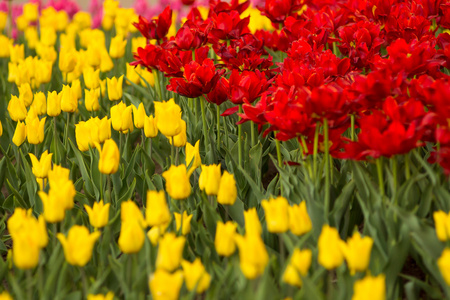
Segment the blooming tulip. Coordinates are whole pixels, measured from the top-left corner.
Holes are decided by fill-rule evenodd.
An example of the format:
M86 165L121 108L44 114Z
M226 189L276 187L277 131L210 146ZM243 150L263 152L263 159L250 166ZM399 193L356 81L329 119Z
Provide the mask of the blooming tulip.
M40 118L36 117L34 119L28 122L27 123L27 137L28 141L30 144L34 144L36 145L42 143L44 139L44 129L45 125L46 117L40 120L38 119Z
M155 273L150 276L149 284L151 293L154 300L176 300L179 298L179 294L181 287L183 283L183 271L179 270L173 273L171 273L163 269L157 269Z
M245 230L246 234L259 235L262 233L262 228L259 217L257 213L256 208L252 208L244 212L245 226Z
M26 107L28 107L32 104L33 100L33 93L31 87L29 83L24 83L26 84L21 84L19 87L19 99L24 103Z
M236 234L237 224L233 222L229 221L224 224L223 222L219 221L216 228L215 243L214 241L216 251L219 255L228 257L234 253L236 249L235 236Z
M433 213L433 217L435 222L436 233L439 240L443 242L444 242L450 239L450 213L448 214L442 211L437 211Z
M221 166L219 163L218 165L214 164L209 166L203 165L201 167L202 171L199 178L199 186L200 190L204 190L205 191L207 195L217 195L219 188L220 181L221 177Z
M174 213L174 215L176 223L176 230L179 231L180 229L180 227L182 227L181 234L184 235L185 235L189 234L191 227L190 223L193 216L192 214L190 215L185 211L184 210L182 215L179 213Z
M122 91L123 80L124 76L123 75L118 78L118 79L115 77L111 78L107 78L107 87L109 100L113 101L122 99L123 89Z
M50 170L51 166L51 161L53 153L48 154L48 150L46 150L46 151L42 153L40 160L38 160L34 154L30 153L29 154L32 164L32 171L36 178L47 178L49 170Z
M319 252L318 257L319 264L329 270L333 269L341 265L343 261L344 257L339 245L342 241L339 236L337 229L329 226L330 225L324 225L321 233L318 240L318 248Z
M187 198L191 192L191 187L185 165L181 165L177 166L171 165L169 170L165 171L162 175L166 181L166 191L173 199L180 200Z
M61 94L59 94L55 91L51 92L48 92L47 99L47 114L50 116L54 117L58 116L61 112Z
M354 293L351 299L354 300L362 300L366 299L377 300L385 300L386 298L385 276L386 275L382 274L375 277L368 275L362 279L358 280L354 283Z
M288 210L289 216L289 228L293 234L300 236L308 232L312 229L312 223L307 211L306 207L306 203L307 202L303 201L297 205L289 206Z
M346 244L343 240L340 244L341 251L344 255L346 261L350 270L351 274L355 274L356 271L364 272L367 268L369 264L371 251L373 243L373 239L367 236L362 239L358 232L355 232L352 237L348 239Z
M236 243L239 249L240 265L241 270L246 278L250 279L254 279L258 277L263 273L266 266L269 260L269 257L263 241L259 235L246 233L245 236L238 235L235 237Z
M173 233L169 232L162 237L160 241L156 263L156 269L163 269L167 271L173 271L178 268L181 262L182 256L183 251L185 243L185 237L182 236L178 237Z
M94 228L100 228L104 227L108 223L109 213L110 203L104 204L102 199L100 202L94 202L92 209L89 205L83 205L86 210L88 214L90 223Z
M45 94L42 92L37 92L36 94L35 92L33 103L32 101L32 106L38 115L43 115L47 113L47 107Z
M123 57L125 54L125 49L127 42L127 40L123 38L123 36L122 35L118 35L111 39L111 42L109 52L111 58L113 58L117 59Z
M98 144L97 148L100 153L100 157L98 167L100 172L104 174L113 174L117 172L119 166L120 160L120 153L116 143L111 138L105 141L102 150Z
M96 89L100 87L100 79L99 75L100 71L99 69L95 71L93 68L88 67L83 70L83 76L85 84L88 89Z
M194 290L196 287L196 293L202 293L209 288L211 277L206 271L204 266L201 261L200 258L196 258L191 264L189 261L183 260L181 263L183 270L187 289L190 291Z
M171 218L169 207L168 207L164 191L147 191L146 215L146 221L147 225L152 226L157 226L169 222Z
M27 110L25 105L23 101L17 97L12 95L10 101L9 101L7 109L12 120L18 122L16 121L21 121L25 119L27 115Z
M158 130L156 120L153 116L146 116L144 120L144 132L146 137L148 137L152 138L157 136L158 134Z
M37 266L39 259L39 253L40 249L34 238L27 232L21 231L16 234L13 240L13 260L15 265L20 269L31 269Z
M100 108L99 99L99 91L94 89L89 90L85 89L85 106L87 111L98 111Z
M299 275L304 276L307 274L311 264L312 256L312 251L309 249L301 250L296 248L293 253L289 263L283 275L282 280L287 283L291 285L301 287L302 281Z
M225 170L221 177L220 181L219 188L217 195L217 202L223 205L232 205L235 203L237 196L237 191L236 182L233 174L231 174L226 171Z
M289 218L288 209L289 205L287 199L281 196L274 199L270 199L269 201L265 200L262 201L261 204L265 212L268 231L274 233L279 233L286 232L289 228Z
M164 102L155 102L155 115L156 117L158 130L167 137L172 137L178 135L182 131L181 116L181 108L175 103L173 99L168 100L170 101Z
M169 138L169 142L172 146L172 140L175 147L183 147L185 146L187 141L186 128L186 122L183 120L181 120L181 132L177 135L171 138Z
M122 223L127 221L130 220L137 220L141 227L146 227L146 224L143 216L139 208L135 202L131 200L126 201L122 202L121 207L121 219Z
M187 142L185 147L186 157L186 165L187 167L191 166L190 167L188 172L189 176L195 171L195 169L201 166L201 159L199 151L199 146L200 140L198 140L195 144L195 146L193 146L188 142Z
M78 106L77 96L75 92L71 87L67 85L63 85L63 89L60 93L61 97L61 110L65 112L71 113L75 112Z
M60 233L57 234L57 238L61 243L63 247L66 261L71 265L83 267L88 263L91 258L94 245L97 240L100 236L100 232L96 231L90 234L88 229L84 226L73 225L69 231L67 238L64 234Z
M130 106L127 107L123 102L120 102L120 103L110 108L112 124L114 130L119 131L123 133L128 133L128 131L132 131L134 129L132 119L132 107Z
M140 129L144 128L146 115L145 109L143 103L140 103L137 109L134 105L132 105L134 120L134 124L136 128L140 128Z

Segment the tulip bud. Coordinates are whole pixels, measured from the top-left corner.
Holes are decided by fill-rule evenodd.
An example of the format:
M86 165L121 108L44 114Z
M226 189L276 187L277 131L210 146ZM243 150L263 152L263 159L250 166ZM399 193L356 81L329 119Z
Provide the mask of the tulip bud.
M189 261L183 260L181 263L183 270L187 288L190 292L196 288L196 293L200 294L201 293L208 289L210 284L211 278L210 274L207 273L204 266L199 258L196 258L194 262L190 263Z
M33 93L31 87L29 83L24 83L19 86L19 99L24 103L26 107L28 107L32 104L33 100Z
M56 117L57 116L61 113L61 94L59 94L55 91L51 92L48 92L47 101L47 112L48 116Z
M450 213L448 214L442 211L434 211L433 216L435 223L436 232L437 236L440 241L445 242L450 239Z
M55 223L59 222L63 220L65 216L65 209L64 205L60 202L55 190L51 189L48 194L38 190L38 194L43 204L44 212L43 214L46 222L51 223Z
M306 206L306 202L302 201L299 205L293 205L288 208L289 218L289 228L293 234L300 236L308 232L312 229L312 223L307 211Z
M134 123L135 127L140 129L144 128L145 122L146 113L145 110L143 103L140 103L137 109L133 104L132 106L134 119Z
M73 79L71 83L71 88L77 100L81 99L82 96L81 83L79 79Z
M22 121L26 118L27 114L27 110L25 105L23 101L17 97L12 95L7 108L8 111L12 120L17 122L18 121Z
M63 73L67 73L72 72L75 68L77 64L78 59L76 50L72 49L73 50L64 50L59 53L59 68Z
M109 292L105 295L101 294L95 294L97 295L92 294L88 294L87 296L87 300L113 300L114 298L114 294L113 292Z
M176 230L179 231L181 226L182 229L181 232L182 235L186 235L190 233L191 226L190 223L193 216L192 214L190 215L185 211L183 211L183 215L182 215L179 213L174 213L174 215L176 223Z
M48 150L46 150L46 151L42 153L41 158L39 161L34 154L30 153L29 154L32 164L32 171L35 177L40 178L46 178L48 177L48 173L51 167L51 161L53 153L48 154Z
M103 74L112 70L114 66L114 64L106 49L103 47L101 51L101 55L100 70ZM116 100L120 100L121 96L120 95L119 99L114 99ZM120 84L120 88L122 88L122 84ZM114 100L112 99L110 98L110 100ZM114 76L113 80L115 78Z
M46 117L40 120L38 119L40 118L36 117L34 119L27 123L27 133L28 143L36 145L42 143L44 139L44 129L45 125Z
M229 221L224 224L222 221L217 222L215 241L215 248L217 253L222 256L227 256L225 257L231 256L235 252L236 248L235 238L237 226L237 224Z
M36 94L35 92L34 99L32 105L32 106L37 114L38 115L43 115L47 113L47 107L45 94L42 92L37 92Z
M162 237L160 241L156 263L156 269L163 269L167 271L173 271L178 268L181 262L182 256L183 251L185 243L185 237L182 236L178 237L173 233L169 232Z
M186 128L186 122L183 120L181 120L181 132L177 135L171 138L169 138L169 142L172 146L172 140L175 147L183 147L185 146L187 141Z
M125 82L129 85L131 85L132 84L128 82L130 81L135 84L139 84L140 82L140 78L138 72L139 70L140 72L140 67L137 67L131 66L128 64L126 64L126 76L128 80Z
M100 153L99 165L98 166L100 172L104 174L113 174L117 172L119 166L120 160L120 153L116 143L111 139L107 139L104 144L103 148L102 150L98 144L97 148Z
M381 274L375 277L368 275L362 279L358 280L354 283L354 292L351 300L362 300L366 299L377 300L386 300L385 274Z
M89 90L85 89L85 106L87 111L98 111L100 108L98 96L99 95L99 91L95 89L93 89Z
M27 128L25 124L19 121L17 124L12 140L12 141L18 148L24 142L27 136Z
M156 116L158 130L167 137L177 136L182 131L181 116L181 108L175 103L173 99L168 100L170 101L164 102L155 102L155 118Z
M66 261L71 265L83 267L88 263L91 258L94 245L97 240L100 236L100 232L96 231L90 234L88 229L84 226L73 225L69 231L67 238L64 234L60 233L57 234L57 238L61 243L63 247Z
M256 208L251 208L244 212L245 226L245 230L246 234L257 235L261 235L262 231L262 227L257 213Z
M217 202L223 205L232 205L235 203L237 196L237 191L236 182L234 178L234 175L229 173L225 170L221 177L217 197Z
M347 240L347 243L341 241L340 248L346 260L351 273L353 275L357 272L355 271L363 272L367 269L369 264L371 251L373 243L373 239L367 236L362 239L358 232L355 232L352 237Z
M84 205L84 207L88 213L89 219L90 224L95 228L101 228L107 225L109 217L109 213L110 203L104 204L102 199L100 202L94 202L93 206L92 208L87 205Z
M309 249L302 250L295 248L289 263L285 270L283 274L282 280L287 283L291 285L301 287L302 285L302 281L299 275L306 276L310 267L312 259L312 251Z
M171 218L169 207L168 207L164 191L150 191L150 189L147 193L146 214L146 222L148 226L157 226L169 222Z
M221 177L221 166L219 163L218 165L214 164L209 166L203 165L201 167L202 171L199 178L199 184L200 190L201 190L205 191L207 195L217 195L219 188L220 181Z
M115 77L111 78L107 78L107 82L108 96L110 101L120 100L122 97L123 92L122 88L123 82L123 75L118 78L118 79Z
M78 106L77 96L75 92L71 87L67 85L63 85L63 88L61 92L60 91L61 97L61 110L65 112L71 113L75 112Z
M279 233L286 232L289 228L289 218L288 209L289 205L287 199L281 196L274 199L270 199L269 201L265 200L262 201L261 204L265 212L268 231L274 233Z
M318 252L319 250L318 259L319 264L326 268L328 270L330 270L340 266L342 264L344 257L339 245L342 241L336 228L331 227L328 225L324 225L321 233L318 240Z
M191 191L191 187L185 165L181 165L177 166L171 165L170 169L162 173L162 175L166 181L166 190L169 195L174 199L179 200L186 199L190 195Z
M183 283L183 271L179 270L173 273L167 271L163 269L156 269L156 272L150 276L149 285L153 300L175 300L179 298L179 293Z
M125 54L125 49L127 42L128 41L122 37L124 36L120 35L118 35L111 39L111 41L109 53L111 58L113 58L117 59L123 57Z
M83 152L89 150L89 147L93 147L94 143L91 136L91 128L87 122L85 122L81 121L81 122L75 125L75 133L77 146L79 150Z
M120 103L110 108L112 124L114 130L119 131L123 133L128 133L128 131L132 131L134 129L132 119L132 106L128 106L128 107L122 102L120 102Z
M134 220L138 221L139 225L144 228L147 225L141 212L139 208L135 202L131 200L126 201L122 202L121 207L121 219L122 223L123 223L129 220Z
M240 265L241 270L245 277L251 280L256 278L263 274L265 268L269 260L269 257L263 241L259 235L245 233L247 235L243 236L238 235L235 237L236 243L239 249Z
M144 132L146 137L148 137L152 138L157 136L158 134L158 130L156 122L156 119L152 116L146 116L144 120Z
M145 239L145 234L142 227L137 220L129 219L121 223L122 225L120 235L118 241L119 247L122 252L128 254L136 253L140 251L143 246Z
M195 146L192 146L188 141L185 148L186 156L186 165L188 168L190 164L191 166L188 171L189 177L195 170L195 169L201 166L201 159L199 151L199 144L200 140L198 140L195 144Z
M95 71L93 68L89 67L83 70L83 75L85 84L88 89L97 89L100 85L100 79L99 75L100 71L99 69Z

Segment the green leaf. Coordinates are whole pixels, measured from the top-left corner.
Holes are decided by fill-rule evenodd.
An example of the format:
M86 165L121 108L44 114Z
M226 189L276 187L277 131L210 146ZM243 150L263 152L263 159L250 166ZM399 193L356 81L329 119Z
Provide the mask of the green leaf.
M91 195L97 195L98 193L98 189L96 194L94 190L93 184L89 175L89 173L86 167L86 165L81 153L74 145L70 139L69 138L69 142L72 148L76 158L78 165L79 168L84 181L84 184L86 192L92 197L94 197Z

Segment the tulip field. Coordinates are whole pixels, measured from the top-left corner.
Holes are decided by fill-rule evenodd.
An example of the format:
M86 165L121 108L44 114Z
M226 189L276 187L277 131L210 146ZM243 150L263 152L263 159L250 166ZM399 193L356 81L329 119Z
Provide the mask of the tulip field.
M156 299L295 299L318 300L450 299L450 1L444 0L188 0L136 1L131 8L123 8L117 0L93 0L85 12L72 0L32 0L25 4L0 0L0 300L7 299Z

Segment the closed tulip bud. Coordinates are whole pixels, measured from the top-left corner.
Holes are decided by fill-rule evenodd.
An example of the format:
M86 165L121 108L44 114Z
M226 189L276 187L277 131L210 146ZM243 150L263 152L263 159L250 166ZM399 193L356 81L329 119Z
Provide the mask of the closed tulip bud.
M183 251L185 243L185 237L182 236L178 237L173 233L169 232L162 237L160 241L156 263L156 269L163 269L172 272L180 266Z
M255 235L261 235L262 231L262 227L257 213L256 208L252 208L244 212L245 226L245 230L246 234Z
M225 170L221 177L217 197L218 204L219 203L223 205L232 205L235 203L237 196L237 191L236 182L233 174L231 174L226 171Z
M19 121L17 124L12 140L12 141L18 148L24 142L27 136L27 126L23 123Z
M187 167L191 166L190 167L188 172L189 176L195 171L195 169L201 166L201 159L199 151L199 144L200 140L198 140L195 144L195 146L192 146L188 141L185 148L186 156L186 165Z
M181 132L177 135L171 138L169 138L169 143L172 144L172 140L173 138L173 143L175 147L183 147L185 146L187 142L186 127L186 122L183 120L181 120L181 128L182 128Z
M73 92L74 93L77 100L81 99L82 96L81 83L79 79L73 79L71 83L71 88Z
M285 270L283 274L282 280L287 283L291 285L301 287L302 285L302 281L299 275L306 276L310 267L312 259L312 251L309 249L301 250L296 248L293 253L289 263Z
M146 215L146 222L148 226L157 226L169 222L171 218L170 211L166 199L164 191L150 191L150 189L147 193L147 199L145 215Z
M75 125L75 134L77 146L79 150L83 152L89 150L89 148L94 146L94 142L92 139L91 132L91 128L88 123L89 122L84 122L82 121Z
M63 88L61 92L61 110L65 112L71 113L75 112L78 106L77 96L75 91L69 86L67 85L63 85Z
M177 136L182 131L181 116L181 108L175 103L173 99L168 100L170 101L164 102L155 102L155 118L156 116L158 130L167 137Z
M218 165L214 164L209 166L203 165L201 167L202 171L199 178L199 184L200 190L201 190L205 191L207 195L217 195L219 188L220 181L221 177L221 166L219 163Z
M85 89L85 106L87 111L98 111L100 107L99 102L99 98L98 100L99 95L98 91L94 89L89 90Z
M118 240L118 244L120 249L123 253L130 254L139 252L143 246L145 239L145 234L142 227L137 220L130 219L122 223L121 232Z
M61 243L63 247L66 261L71 265L83 267L88 263L91 258L94 245L97 240L100 236L99 230L92 233L84 226L73 225L69 231L67 238L64 234L60 233L57 234L57 238Z
M450 239L450 213L448 214L442 211L437 211L433 213L433 217L435 222L436 235L440 241L444 242Z
M77 64L78 58L78 56L76 50L72 49L68 50L64 50L59 53L59 68L61 72L66 73L73 72Z
M28 107L32 104L33 100L33 95L31 87L29 83L24 83L19 86L19 99L22 100L26 107Z
M27 232L22 231L16 233L13 239L13 259L14 263L18 268L23 270L30 269L36 267L39 261L39 254L40 248L35 239Z
M123 133L128 133L128 131L133 131L134 127L133 128L132 113L132 106L128 106L128 107L122 102L120 102L120 103L110 108L112 124L114 130L119 131Z
M27 110L25 105L23 101L17 97L12 95L10 101L9 101L7 109L12 120L17 122L18 121L22 121L26 118L27 114Z
M352 237L347 240L347 244L343 241L340 242L340 248L346 260L351 273L353 275L357 272L355 271L363 272L367 269L369 264L371 251L373 243L373 239L367 236L362 239L358 232L355 232Z
M174 199L179 200L186 199L191 193L191 187L185 165L181 165L177 166L171 165L170 169L162 173L162 175L166 181L166 190L169 195Z
M179 231L180 229L181 226L182 228L181 233L182 235L186 235L190 233L191 227L190 223L193 216L192 214L190 215L185 211L183 211L183 215L182 215L179 213L174 213L174 215L176 223L176 230Z
M281 233L286 232L289 228L289 217L288 210L289 204L286 198L280 196L275 199L270 199L269 201L265 200L262 201L261 204L265 212L268 231L274 233Z
M32 106L37 114L38 116L43 115L47 113L47 107L45 94L42 92L37 92L36 94L35 92L34 99L32 105Z
M43 204L44 212L43 214L46 222L51 223L55 223L59 222L63 220L65 216L65 208L63 204L59 202L59 199L55 193L55 190L50 189L49 194L38 190L38 194Z
M114 295L113 292L109 292L105 295L101 294L95 294L97 295L92 294L88 294L87 299L88 300L112 300L114 299Z
M150 276L149 285L153 300L176 300L179 298L179 294L181 287L183 283L183 271L179 270L173 273L167 271L163 269L157 269L155 273Z
M437 264L441 273L442 276L447 284L448 285L450 286L450 250L449 248L445 248L442 253L438 260L437 259Z
M333 269L340 266L342 264L344 257L339 245L342 241L336 228L331 227L328 225L324 225L321 233L318 240L318 252L319 250L318 259L319 264L329 270Z
M83 76L85 84L88 89L96 89L100 87L100 76L99 78L100 71L99 69L95 71L93 68L89 67L83 70Z
M120 35L118 35L111 39L111 43L109 51L110 57L113 58L117 59L123 57L125 54L125 49L127 42L128 41L122 37L124 36Z
M144 132L146 137L148 137L152 138L157 136L158 134L158 130L156 120L153 116L146 116L144 120Z
M263 274L265 268L269 261L269 257L263 241L259 235L251 234L246 233L245 236L236 235L235 237L236 243L239 249L240 265L241 270L244 275L247 279L254 279L258 277Z
M11 63L18 63L23 60L24 60L24 45L22 44L20 45L8 45L9 47L10 59Z
M119 166L120 160L120 153L116 143L111 138L105 141L102 150L99 145L97 148L100 153L100 157L98 167L100 172L104 174L113 174L117 172Z
M201 261L200 258L196 258L191 264L189 261L183 260L181 263L183 270L187 289L190 291L194 290L196 287L196 293L200 294L201 293L208 289L210 285L211 277L206 271L204 266Z
M289 218L289 228L293 234L300 236L308 232L312 229L312 223L307 211L306 206L306 202L302 201L299 205L293 205L288 208Z
M118 79L115 77L111 78L107 78L107 87L109 100L113 101L122 99L123 90L122 85L123 87L123 75L118 78Z
M140 103L137 109L133 104L132 106L134 119L134 123L135 127L140 129L144 128L145 122L146 113L145 110L143 103Z
M129 220L137 220L140 225L143 229L147 225L141 212L139 208L134 201L130 200L129 200L127 201L122 202L121 207L121 219L122 223L126 222Z
M236 234L237 224L229 221L224 224L223 222L219 221L216 228L215 243L214 241L216 251L219 255L227 257L231 255L235 252L236 248L235 237Z
M46 117L40 120L39 120L38 116L32 120L32 121L27 123L27 133L28 143L36 145L42 143L44 139L44 129L45 125Z
M60 94L59 94L55 91L51 92L48 92L47 99L47 112L48 116L54 117L58 116L61 112L61 99Z
M354 300L363 300L367 299L376 300L386 300L385 274L381 274L375 277L368 275L362 279L358 280L354 283L354 291L353 295L351 299Z
M100 202L94 202L93 207L87 206L89 205L84 205L89 217L89 221L91 225L95 228L101 228L107 225L109 217L109 213L110 203L104 204L102 199Z
M130 81L135 84L139 84L140 82L140 78L138 72L139 70L140 72L140 67L137 67L131 66L128 64L126 64L126 76L128 80L126 82L127 85L131 85Z
M46 178L48 177L48 173L51 167L51 165L52 153L49 154L47 149L46 151L42 153L41 158L39 161L34 154L30 153L29 154L32 164L32 171L35 177L40 178Z

